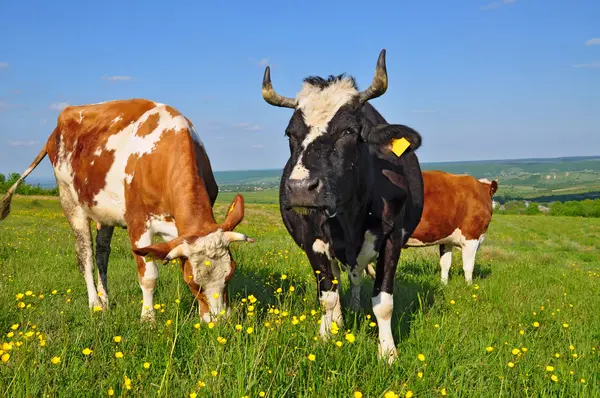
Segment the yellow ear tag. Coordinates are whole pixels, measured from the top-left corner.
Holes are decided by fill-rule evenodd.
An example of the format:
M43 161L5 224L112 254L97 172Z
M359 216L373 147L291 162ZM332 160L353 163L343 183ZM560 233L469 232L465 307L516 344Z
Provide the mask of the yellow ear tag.
M235 201L230 207L228 211L228 213L231 213L234 209L235 205Z
M410 145L409 141L403 137L399 139L394 139L392 142L392 152L394 152L397 157L400 157L406 150Z

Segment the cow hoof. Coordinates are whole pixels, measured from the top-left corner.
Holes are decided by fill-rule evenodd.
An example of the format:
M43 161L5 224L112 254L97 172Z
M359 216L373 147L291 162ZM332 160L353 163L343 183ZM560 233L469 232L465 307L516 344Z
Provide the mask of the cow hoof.
M154 311L142 311L141 318L140 316L140 321L143 323L147 323L151 324L155 323L155 315Z
M352 299L349 304L349 309L354 312L360 312L362 308L361 306L360 299L356 300L357 299Z
M397 358L397 351L395 347L394 347L390 349L383 349L381 345L379 345L378 350L378 355L379 359L386 361L390 366Z

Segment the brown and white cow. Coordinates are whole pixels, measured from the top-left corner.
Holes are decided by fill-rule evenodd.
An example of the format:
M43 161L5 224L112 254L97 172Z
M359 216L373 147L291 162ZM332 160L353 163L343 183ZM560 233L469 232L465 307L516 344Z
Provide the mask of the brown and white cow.
M498 187L497 181L479 180L469 175L456 175L441 171L423 171L424 191L424 205L422 217L416 229L407 242L406 247L422 247L436 245L440 246L441 281L446 285L448 281L448 276L452 260L452 248L457 246L462 252L463 267L466 283L471 284L474 267L475 257L479 247L483 241L492 217L492 198ZM374 268L369 264L368 273L374 277Z
M154 259L180 259L185 281L198 301L200 315L204 322L227 312L226 285L236 268L229 249L230 242L253 240L232 230L243 220L244 202L241 194L236 196L223 223L216 223L212 209L218 190L204 146L191 122L171 106L142 99L129 99L89 105L67 107L59 114L57 126L37 158L7 193L0 204L0 221L8 215L12 196L20 182L48 155L54 170L63 210L75 235L77 260L86 282L90 307L108 308L106 268L98 266L98 285L96 289L93 274L94 263L90 219L104 228L126 227L137 263L139 283L143 293L142 319L154 319L153 297L159 270ZM155 234L164 239L165 243L151 244Z

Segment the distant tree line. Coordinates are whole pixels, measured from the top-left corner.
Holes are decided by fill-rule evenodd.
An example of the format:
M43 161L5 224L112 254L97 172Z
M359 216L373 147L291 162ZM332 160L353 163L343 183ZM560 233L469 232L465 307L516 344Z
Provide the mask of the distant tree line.
M593 217L600 218L600 199L587 199L583 200L562 202L556 201L550 203L540 204L533 202L518 200L511 201L504 203L503 210L497 209L493 212L500 214L544 215L557 216Z
M35 195L54 196L58 196L58 187L50 188L42 188L39 184L33 185L27 184L25 180L18 186L16 193L23 195ZM19 179L20 175L19 173L11 173L7 176L6 176L0 172L0 193L4 193Z

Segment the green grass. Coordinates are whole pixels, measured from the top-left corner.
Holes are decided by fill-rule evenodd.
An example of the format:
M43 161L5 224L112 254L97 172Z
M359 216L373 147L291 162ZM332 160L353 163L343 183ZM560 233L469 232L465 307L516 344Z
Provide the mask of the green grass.
M467 286L463 280L459 252L455 251L450 283L445 288L440 284L437 248L404 250L397 273L393 324L399 358L391 367L377 361L377 328L369 326L371 279L363 281L362 314L344 310L346 325L329 343L317 340L319 314L314 277L306 258L294 244L281 223L276 200L266 204L253 204L248 198L246 217L238 230L256 238L256 244L237 244L233 250L238 267L230 286L230 302L234 309L231 319L210 329L206 324L194 327L199 321L197 309L176 265L162 266L154 303L164 304L154 328L139 323L142 297L125 230L116 231L109 266L110 312L89 312L85 285L76 265L73 237L56 200L15 199L11 216L0 224L0 343L13 343L8 362L0 362L0 394L11 397L32 396L105 396L112 387L116 396L188 396L192 392L209 397L257 397L262 390L268 397L351 397L356 390L368 397L381 397L390 390L403 397L409 389L418 397L454 396L546 396L587 397L600 396L600 332L598 284L600 280L600 220L565 217L494 216L487 238L477 257L474 286ZM223 195L215 209L222 220L229 198ZM348 281L343 275L343 306L349 302ZM250 294L258 298L251 316L246 299ZM357 338L351 344L345 338L347 329ZM29 291L33 294L17 300L15 295ZM131 380L131 390L125 389L125 376ZM94 350L90 357L82 354L83 348ZM58 365L50 362L54 356L61 357ZM125 353L122 359L114 358L117 351ZM113 336L122 336L121 343L114 343ZM315 362L307 359L309 353L316 356ZM38 332L46 344L41 348ZM236 331L235 324L243 325L242 331ZM228 340L220 345L218 336Z

